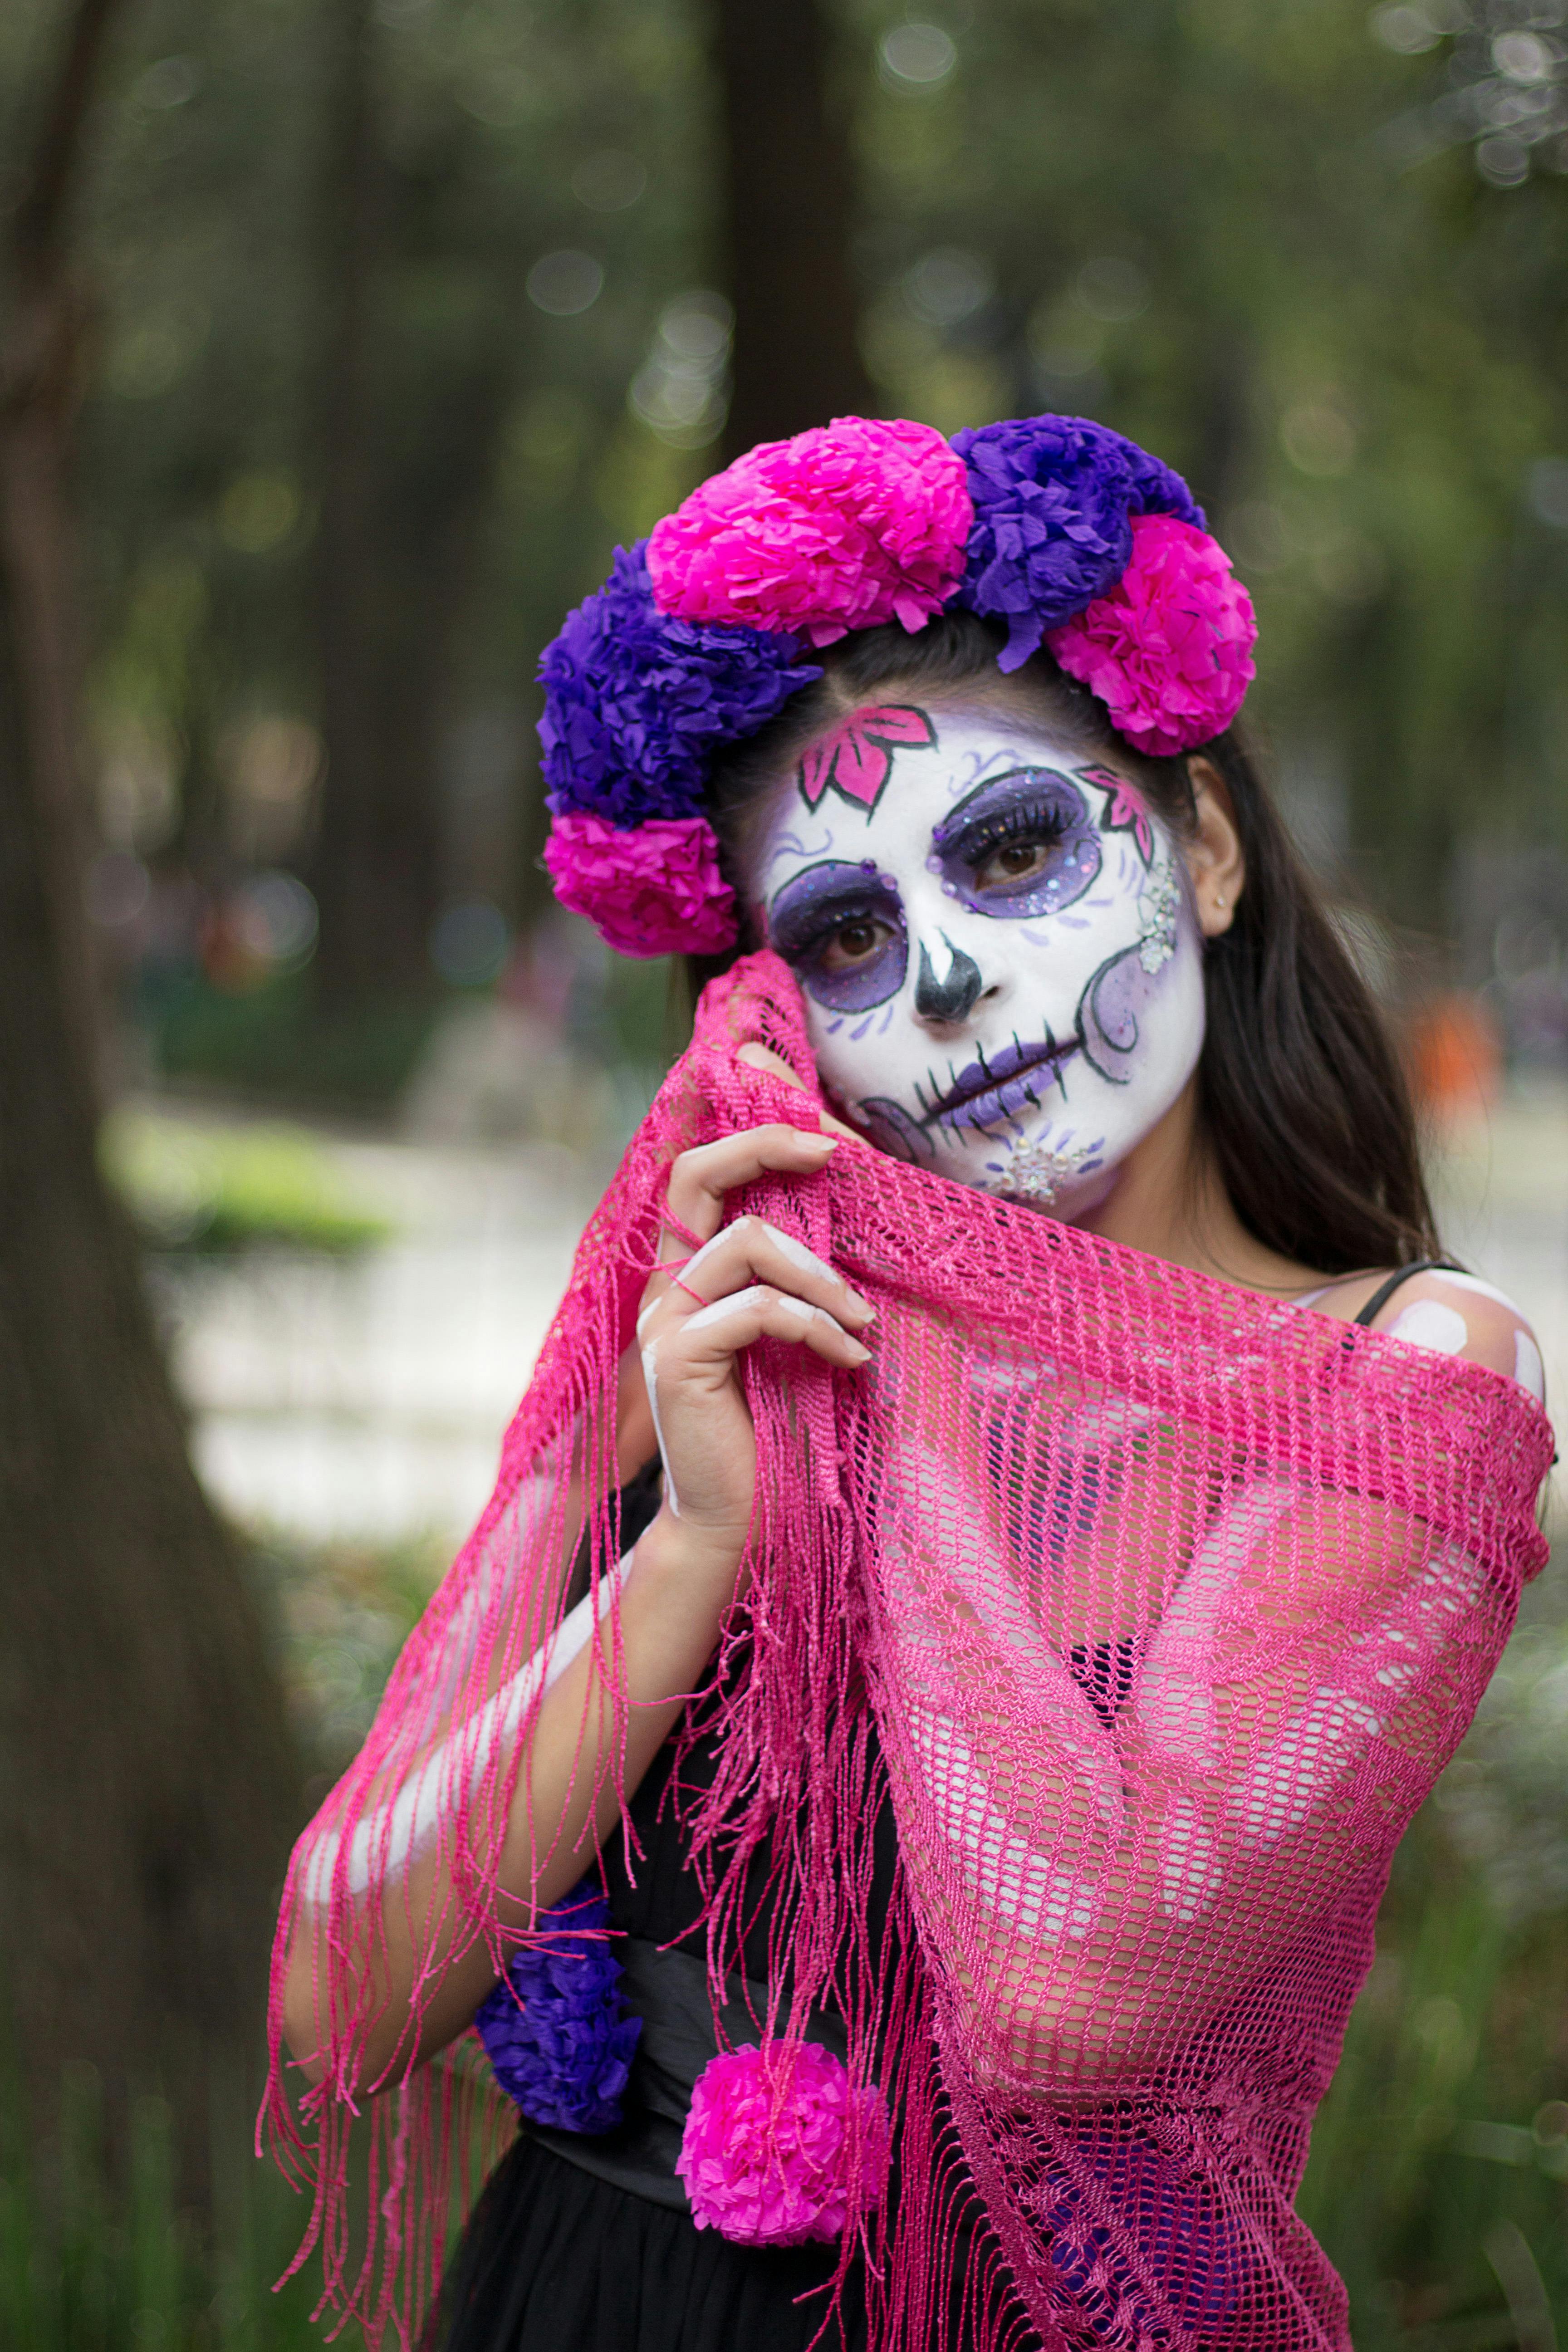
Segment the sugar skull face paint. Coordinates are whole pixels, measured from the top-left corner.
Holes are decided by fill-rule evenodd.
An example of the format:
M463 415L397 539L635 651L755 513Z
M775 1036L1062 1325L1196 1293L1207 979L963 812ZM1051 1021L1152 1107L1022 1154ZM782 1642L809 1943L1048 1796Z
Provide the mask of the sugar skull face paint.
M1204 1033L1201 940L1184 868L1167 832L1125 777L1026 720L883 704L853 715L808 749L796 773L778 787L748 876L757 930L794 967L804 991L820 1075L856 1123L889 1150L960 1181L1070 1214L1086 1213L1110 1189L1118 1164L1176 1099L1195 1067Z

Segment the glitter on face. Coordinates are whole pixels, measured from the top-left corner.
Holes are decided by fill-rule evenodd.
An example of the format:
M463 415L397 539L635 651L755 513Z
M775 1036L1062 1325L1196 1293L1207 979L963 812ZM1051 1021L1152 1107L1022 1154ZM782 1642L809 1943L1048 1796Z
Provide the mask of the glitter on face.
M1007 1158L988 1174L985 1189L1002 1197L1012 1198L1040 1208L1049 1208L1081 1172L1090 1153L1088 1147L1053 1149L1047 1140L1020 1140L1011 1145Z
M1153 975L1175 951L1182 895L1173 858L1167 856L1163 863L1156 863L1139 898L1139 912L1142 933L1139 946L1139 959L1144 972Z

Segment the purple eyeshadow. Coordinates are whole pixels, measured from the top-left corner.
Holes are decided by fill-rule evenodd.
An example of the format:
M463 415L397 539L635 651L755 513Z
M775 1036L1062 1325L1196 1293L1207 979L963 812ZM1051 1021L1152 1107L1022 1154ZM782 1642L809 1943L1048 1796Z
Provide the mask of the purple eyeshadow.
M838 1013L867 1013L890 999L903 984L908 966L908 942L901 901L890 877L879 875L874 865L833 860L803 870L779 890L767 910L770 943L793 968L804 990L823 1007ZM821 961L840 925L857 919L874 919L888 926L890 935L875 952L851 966L824 970Z
M1070 777L1051 769L1020 769L985 782L957 805L933 834L934 866L943 874L943 890L978 912L998 919L1026 919L1057 913L1084 895L1101 873L1102 840L1081 790ZM989 856L1012 841L1043 845L1047 853L1043 868L1011 887L1004 882L981 889L974 879Z

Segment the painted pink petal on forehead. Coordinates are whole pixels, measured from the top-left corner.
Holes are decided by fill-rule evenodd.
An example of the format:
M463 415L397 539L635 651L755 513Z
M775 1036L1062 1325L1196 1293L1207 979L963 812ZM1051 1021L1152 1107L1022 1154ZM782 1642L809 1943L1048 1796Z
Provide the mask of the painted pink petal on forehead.
M1105 821L1107 831L1131 829L1145 866L1152 864L1153 854L1152 830L1148 811L1131 785L1116 772L1101 767L1089 767L1079 772L1088 780L1110 794L1110 805Z
M815 808L830 784L848 798L873 809L890 772L892 748L899 745L931 746L937 740L935 728L925 712L910 706L876 706L854 711L805 754L798 772L799 787L809 807Z

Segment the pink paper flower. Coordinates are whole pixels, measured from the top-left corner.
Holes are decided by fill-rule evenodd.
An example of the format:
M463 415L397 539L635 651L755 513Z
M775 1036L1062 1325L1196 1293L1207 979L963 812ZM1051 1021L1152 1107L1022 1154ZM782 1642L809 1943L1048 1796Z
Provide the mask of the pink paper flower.
M733 892L720 873L717 839L705 818L648 819L633 830L622 830L590 814L568 812L556 814L542 856L561 903L592 921L611 947L631 957L649 957L678 952L717 953L731 945L736 936Z
M1132 517L1132 555L1120 581L1079 615L1047 635L1047 645L1063 669L1084 683L1103 701L1117 730L1135 749L1150 756L1167 756L1191 749L1220 734L1238 711L1255 671L1251 653L1258 633L1252 601L1218 544L1207 533L1169 515Z
M889 2134L885 2103L875 2086L856 2088L837 2057L809 2041L789 2054L780 2043L745 2046L710 2060L695 2087L676 2169L685 2182L697 2228L713 2228L734 2244L784 2246L836 2238L883 2193L887 2178Z
M650 534L647 562L656 602L663 612L689 621L737 623L773 631L801 630L818 646L851 630L898 619L912 632L941 608L961 578L973 509L963 461L934 429L918 423L848 417L784 441L761 445L699 488Z

